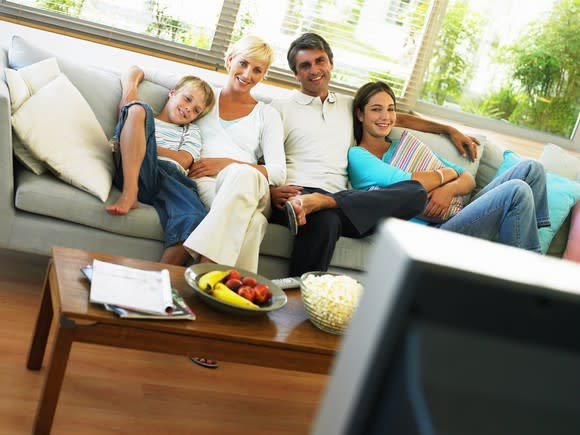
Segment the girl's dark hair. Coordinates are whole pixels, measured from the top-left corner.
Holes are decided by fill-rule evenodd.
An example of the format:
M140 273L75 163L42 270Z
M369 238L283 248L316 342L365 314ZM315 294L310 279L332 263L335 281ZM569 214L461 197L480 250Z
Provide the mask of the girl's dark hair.
M333 63L333 53L327 41L320 35L313 33L304 33L292 42L287 53L287 58L288 64L293 73L297 74L296 59L296 54L301 50L311 49L324 51L327 55L331 63Z
M369 82L359 88L354 98L352 108L354 137L357 145L358 145L362 139L362 124L359 120L357 115L358 111L363 112L370 99L376 94L380 92L385 92L391 96L395 105L395 111L396 109L396 97L393 91L389 85L380 81L375 82Z

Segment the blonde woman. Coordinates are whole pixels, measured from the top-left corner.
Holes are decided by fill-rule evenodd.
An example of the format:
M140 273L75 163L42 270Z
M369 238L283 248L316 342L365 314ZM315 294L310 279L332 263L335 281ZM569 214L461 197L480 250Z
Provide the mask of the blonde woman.
M200 262L212 262L234 266L257 272L259 247L266 231L269 215L271 211L269 185L281 185L285 182L286 170L283 142L283 128L278 112L270 106L256 100L250 92L265 76L273 59L273 50L266 42L256 36L246 36L233 45L226 54L225 63L228 75L225 85L217 94L215 107L197 123L202 133L203 143L201 158L192 165L189 176L196 180L200 197L209 210L208 215L185 241L183 246L194 256L200 256Z

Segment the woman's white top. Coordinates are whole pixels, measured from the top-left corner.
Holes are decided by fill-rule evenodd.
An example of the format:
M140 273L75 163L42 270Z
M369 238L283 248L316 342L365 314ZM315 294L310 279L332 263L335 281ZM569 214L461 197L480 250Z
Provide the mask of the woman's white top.
M246 163L255 164L263 157L264 165L268 173L269 183L275 185L283 185L286 178L286 166L283 141L283 129L280 116L274 108L259 101L252 111L247 115L232 122L221 123L219 116L219 97L220 91L216 91L216 103L213 109L201 119L194 121L201 130L202 140L201 158L216 157L232 158Z

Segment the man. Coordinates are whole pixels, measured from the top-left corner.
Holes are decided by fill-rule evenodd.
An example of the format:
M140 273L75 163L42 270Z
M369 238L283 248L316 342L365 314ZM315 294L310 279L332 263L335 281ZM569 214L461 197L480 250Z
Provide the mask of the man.
M378 221L386 216L408 219L422 213L427 198L425 190L416 181L405 181L379 190L357 191L347 189L347 150L354 143L352 115L352 98L329 91L328 87L333 67L333 53L327 42L318 34L306 33L292 42L287 54L288 63L300 84L300 91L294 91L289 98L275 100L272 104L280 113L284 126L287 173L286 186L271 187L271 196L274 209L271 221L279 223L289 222L292 231L294 224L299 226L294 242L289 274L297 277L308 270L327 270L339 236L362 238L372 233ZM464 145L468 146L472 156L476 156L475 139L465 136L453 128L421 119L410 115L397 114L397 126L424 131L449 134L461 154L466 155Z

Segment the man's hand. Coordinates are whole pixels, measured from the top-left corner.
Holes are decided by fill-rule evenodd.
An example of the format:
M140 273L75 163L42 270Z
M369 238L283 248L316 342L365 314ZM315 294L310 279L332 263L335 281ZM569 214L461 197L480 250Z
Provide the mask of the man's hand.
M477 147L480 143L479 139L471 136L466 135L462 133L458 130L450 126L449 132L449 136L451 140L462 156L466 158L470 158L473 162L477 157ZM466 150L466 146L469 151L469 156Z
M434 218L443 218L448 210L454 195L453 189L446 185L444 185L432 190L428 194L428 203L423 213L426 216Z
M235 160L227 158L202 158L192 164L190 168L188 176L191 178L200 178L206 176L214 176L218 174L222 169L231 164L236 162Z
M282 209L287 200L295 196L300 195L303 188L301 186L289 185L285 185L281 186L270 186L270 193L272 206L277 208Z

